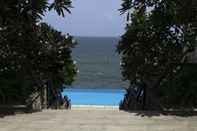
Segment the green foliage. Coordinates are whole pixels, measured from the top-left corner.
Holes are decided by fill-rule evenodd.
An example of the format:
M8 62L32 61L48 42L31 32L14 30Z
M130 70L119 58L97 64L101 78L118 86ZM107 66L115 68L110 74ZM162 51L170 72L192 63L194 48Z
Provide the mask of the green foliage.
M72 8L71 3L71 1L69 0L55 0L54 3L53 3L49 6L49 10L53 9L57 11L56 12L59 14L57 15L62 15L64 18L64 10L65 10L70 13L72 12L68 9L71 8Z
M5 97L5 90L13 88L20 90L19 87L24 87L27 80L30 86L30 88L25 91L27 95L28 90L32 91L33 86L42 87L48 80L54 81L55 84L53 86L54 90L58 90L62 88L62 84L71 84L74 79L76 72L76 68L72 61L71 54L71 50L74 46L76 44L72 36L68 34L64 35L44 23L41 23L42 17L46 12L48 10L54 9L58 14L64 16L64 10L70 13L71 1L69 0L55 0L50 4L48 0L18 0L14 1L10 0L0 0L0 75L2 79L0 79L0 95ZM14 82L18 79L20 79L20 82L16 83L17 87L13 86L16 84L9 85L9 82ZM6 73L11 75L6 77ZM7 81L5 83L5 76Z
M73 3L69 0L54 0L49 2L49 0L12 0L0 0L0 13L1 19L7 17L7 18L16 17L22 17L21 21L22 20L24 20L24 18L29 19L42 19L42 17L47 10L51 10L53 9L60 15L64 16L64 10L65 10L70 13L71 3Z
M123 0L122 9L119 10L123 13L127 11L128 17L128 21L126 29L126 33L123 35L117 48L121 56L122 66L122 72L124 79L130 81L131 85L140 82L147 84L147 89L150 90L148 94L152 93L151 95L157 95L156 93L160 86L162 81L170 76L172 72L177 72L180 68L181 63L184 63L187 55L194 51L196 46L197 40L197 32L196 28L197 14L197 2L194 0L189 0L182 2L179 0L160 0L162 1L154 0ZM151 97L148 95L146 95L146 97Z
M60 85L56 87L60 87L62 83L66 84L68 85L72 83L76 74L76 67L74 63L73 62L71 55L71 48L76 44L72 36L68 35L63 35L59 32L50 27L46 24L44 23L39 24L40 29L38 35L39 35L40 41L42 44L42 46L39 51L34 64L36 64L35 67L39 69L38 74L42 73L43 79L47 79L51 80L55 79L56 82L60 84Z
M29 86L31 86L31 85L30 81L23 81L23 79L21 79L21 77L16 76L16 74L12 72L1 74L0 81L1 86L0 89L0 103L3 104L8 104L6 103L13 104L25 104L25 99L23 98L28 98L31 93L33 92L33 88Z
M163 104L164 102L165 107L170 108L186 108L184 107L192 108L196 108L197 104L197 94L196 96L197 88L197 64L184 64L186 65L182 65L182 70L170 79L168 80L164 80L166 81L162 83L161 88L161 100Z

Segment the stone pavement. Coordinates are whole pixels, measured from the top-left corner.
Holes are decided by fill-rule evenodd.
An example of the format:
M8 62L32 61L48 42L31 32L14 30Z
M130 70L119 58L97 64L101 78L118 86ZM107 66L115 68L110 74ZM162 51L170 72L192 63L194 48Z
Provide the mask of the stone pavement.
M0 118L0 131L197 131L197 116L184 117L172 116L164 116L162 115L149 117L145 116L143 117L138 115L134 113L130 113L117 110L113 110L99 109L100 110L92 109L82 109L84 110L76 109L70 110L43 110L45 111L29 114L19 114L11 116L7 116L3 118Z

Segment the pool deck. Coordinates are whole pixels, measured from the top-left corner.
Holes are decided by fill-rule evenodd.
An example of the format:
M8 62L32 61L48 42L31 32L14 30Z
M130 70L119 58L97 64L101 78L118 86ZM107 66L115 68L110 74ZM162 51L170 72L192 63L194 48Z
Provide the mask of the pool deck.
M105 106L99 105L72 105L71 109L74 110L119 110L119 106L109 106L103 105Z
M142 117L136 113L131 113L117 110L113 110L101 108L98 111L98 108L76 107L70 110L44 110L40 112L29 114L18 114L11 116L6 116L0 119L0 131L197 131L197 116L182 117L167 115L169 116L159 115L152 116L150 117L146 116Z

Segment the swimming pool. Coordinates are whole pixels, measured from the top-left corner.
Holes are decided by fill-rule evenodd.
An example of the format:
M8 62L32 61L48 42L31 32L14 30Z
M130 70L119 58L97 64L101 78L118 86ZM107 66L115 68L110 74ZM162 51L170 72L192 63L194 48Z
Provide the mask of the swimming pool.
M124 89L91 89L81 88L83 89L75 88L66 88L68 89L64 89L63 93L62 91L62 96L63 96L67 95L71 100L71 104L74 105L96 105L113 106L118 106L120 102L124 97L125 91Z

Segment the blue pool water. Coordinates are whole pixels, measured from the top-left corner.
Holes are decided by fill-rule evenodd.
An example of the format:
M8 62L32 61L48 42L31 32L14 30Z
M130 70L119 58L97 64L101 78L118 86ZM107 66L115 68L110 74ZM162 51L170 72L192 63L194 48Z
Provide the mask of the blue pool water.
M62 92L62 96L63 96L67 95L71 100L71 104L74 105L105 105L114 106L118 106L120 102L124 97L125 91L124 89L87 89L67 88Z

